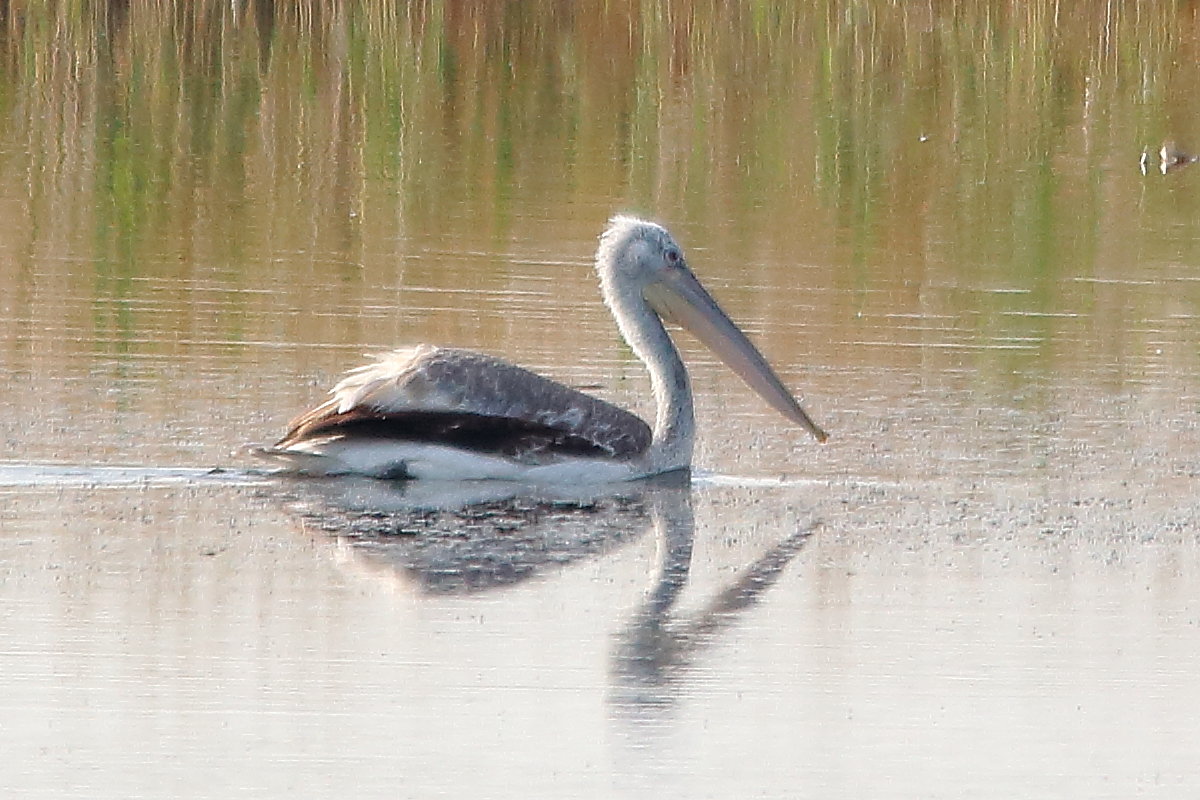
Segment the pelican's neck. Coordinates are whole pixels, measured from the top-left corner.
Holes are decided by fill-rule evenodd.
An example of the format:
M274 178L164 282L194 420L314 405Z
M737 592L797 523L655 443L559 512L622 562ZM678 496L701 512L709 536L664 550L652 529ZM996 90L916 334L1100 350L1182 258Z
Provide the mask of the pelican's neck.
M687 371L677 349L660 319L638 291L619 291L608 281L602 281L603 293L624 338L649 371L657 408L651 444L644 457L648 471L655 473L691 466L695 431L693 400Z

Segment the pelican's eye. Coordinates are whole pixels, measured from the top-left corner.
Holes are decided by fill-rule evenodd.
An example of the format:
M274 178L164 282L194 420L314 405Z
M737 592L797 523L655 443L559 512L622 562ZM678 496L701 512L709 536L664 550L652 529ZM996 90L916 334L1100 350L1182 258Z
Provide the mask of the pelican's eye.
M663 255L668 265L677 265L681 259L681 255L678 250L669 247Z

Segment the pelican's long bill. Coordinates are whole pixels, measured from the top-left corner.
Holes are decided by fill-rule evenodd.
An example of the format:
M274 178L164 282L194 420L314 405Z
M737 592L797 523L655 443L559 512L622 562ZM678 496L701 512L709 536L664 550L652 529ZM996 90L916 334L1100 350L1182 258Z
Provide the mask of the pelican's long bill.
M664 271L660 280L646 285L642 293L655 311L668 321L684 327L708 347L748 385L770 405L784 416L805 428L820 442L827 440L827 434L808 415L774 372L764 357L722 310L686 266L680 265Z

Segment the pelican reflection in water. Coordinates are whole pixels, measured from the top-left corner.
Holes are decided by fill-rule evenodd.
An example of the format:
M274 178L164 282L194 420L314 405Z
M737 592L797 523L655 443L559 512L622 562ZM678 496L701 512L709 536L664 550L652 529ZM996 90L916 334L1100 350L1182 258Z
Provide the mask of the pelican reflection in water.
M623 409L489 355L426 345L389 352L347 374L333 389L329 400L295 419L286 435L273 446L256 451L296 473L319 475L355 474L384 478L457 480L490 479L553 483L604 482L637 479L691 466L695 432L693 398L685 367L663 321L687 327L771 406L823 442L827 435L809 417L754 346L719 307L691 272L679 246L663 226L631 217L614 216L600 238L595 264L603 296L625 340L648 368L657 405L654 428Z
M771 516L783 537L753 561L715 582L707 581L682 609L678 603L689 581L697 524L693 508L693 486L687 473L676 471L642 481L603 485L522 484L514 482L385 481L348 477L287 483L286 507L306 529L332 536L336 541L335 560L353 576L431 595L463 595L503 590L534 578L559 574L571 565L609 555L652 531L658 548L651 579L635 612L620 614L611 657L611 703L623 718L651 718L687 693L693 675L705 672L704 653L767 595L818 527L816 523ZM780 503L754 504L778 510Z

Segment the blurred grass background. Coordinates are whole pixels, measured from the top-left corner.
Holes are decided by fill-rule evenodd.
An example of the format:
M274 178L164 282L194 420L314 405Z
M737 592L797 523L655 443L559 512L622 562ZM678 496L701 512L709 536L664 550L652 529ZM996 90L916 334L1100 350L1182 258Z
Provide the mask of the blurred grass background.
M404 340L408 329L367 332L324 311L379 305L382 285L486 289L511 278L493 258L458 262L455 254L521 251L525 257L585 263L602 221L615 210L639 211L671 223L682 239L753 266L728 276L762 317L783 326L798 316L794 302L761 289L800 284L844 293L806 314L822 341L796 339L794 360L843 361L836 345L869 337L863 323L907 315L953 322L927 336L935 344L953 335L1050 342L1036 352L995 350L973 365L998 373L1097 356L1118 382L1131 379L1123 363L1162 340L1160 320L1194 317L1197 197L1189 171L1170 181L1139 173L1139 155L1167 140L1200 146L1193 91L1200 83L1196 9L1191 3L1043 2L503 2L28 2L0 1L0 289L6 298L0 332L11 365L84 338L116 353L163 349L164 330L184 341ZM422 338L495 338L442 321ZM1194 371L1197 355L1187 338L1170 363ZM1136 290L1165 276L1181 279L1165 291ZM591 291L584 274L566 287L570 297ZM895 350L850 356L894 364Z

